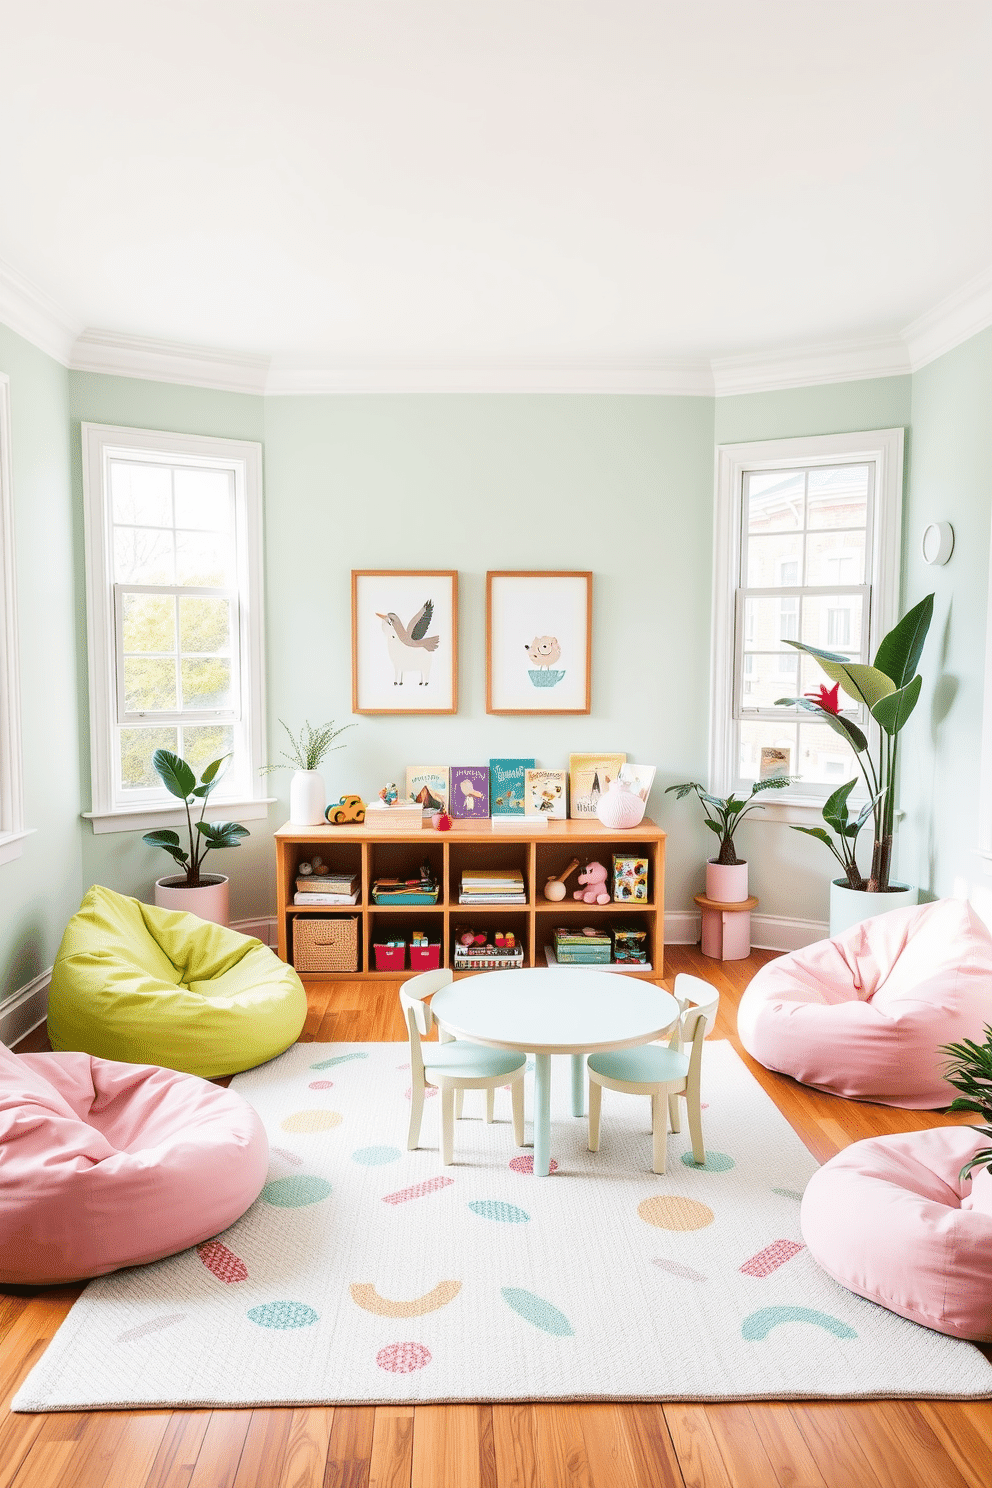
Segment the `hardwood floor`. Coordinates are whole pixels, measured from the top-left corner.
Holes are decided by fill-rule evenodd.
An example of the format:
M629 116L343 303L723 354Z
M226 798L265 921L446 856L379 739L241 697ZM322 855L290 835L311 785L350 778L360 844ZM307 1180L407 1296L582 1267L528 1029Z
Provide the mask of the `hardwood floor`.
M81 1287L0 1293L0 1488L461 1488L871 1488L988 1488L992 1481L992 1402L880 1401L687 1405L611 1404L514 1404L404 1407L117 1412L11 1415L10 1398L59 1325ZM749 1060L748 1065L819 1161L860 1137L932 1126L953 1120L942 1113L908 1112L838 1100L769 1073ZM311 983L305 1041L401 1040L405 1037L394 984ZM678 971L693 971L715 984L723 996L716 1036L736 1040L736 1007L742 989L772 953L754 952L745 962L719 963L702 958L697 948L670 947L667 986ZM40 1033L21 1047L46 1047Z

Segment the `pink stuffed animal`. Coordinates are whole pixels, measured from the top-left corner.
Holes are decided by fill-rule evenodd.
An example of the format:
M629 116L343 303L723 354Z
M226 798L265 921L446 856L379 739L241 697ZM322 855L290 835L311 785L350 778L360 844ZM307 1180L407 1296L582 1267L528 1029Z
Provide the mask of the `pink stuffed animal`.
M573 899L587 903L606 904L610 902L610 895L606 889L607 869L599 863L594 862L587 864L577 881L587 887L573 892Z

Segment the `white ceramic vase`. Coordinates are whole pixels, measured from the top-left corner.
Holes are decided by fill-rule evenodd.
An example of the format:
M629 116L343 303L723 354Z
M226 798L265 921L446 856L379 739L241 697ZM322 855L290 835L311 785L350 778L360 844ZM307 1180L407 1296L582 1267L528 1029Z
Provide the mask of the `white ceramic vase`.
M610 782L606 793L599 796L596 811L599 821L606 827L612 830L633 828L640 824L645 814L645 803L631 788L628 782L615 779Z
M202 875L200 887L188 888L184 874L165 877L156 881L154 896L155 905L162 908L190 913L205 921L210 921L225 926L229 926L229 878L221 875Z
M843 881L833 880L830 886L830 917L829 932L832 939L851 927L876 916L897 909L917 904L918 899L918 888L899 885L884 894L850 889Z
M324 824L327 799L325 786L321 774L315 770L297 770L292 777L290 785L290 824L297 826L311 826Z
M748 866L745 861L734 865L722 865L711 859L706 866L706 897L717 902L732 903L742 902L748 898Z

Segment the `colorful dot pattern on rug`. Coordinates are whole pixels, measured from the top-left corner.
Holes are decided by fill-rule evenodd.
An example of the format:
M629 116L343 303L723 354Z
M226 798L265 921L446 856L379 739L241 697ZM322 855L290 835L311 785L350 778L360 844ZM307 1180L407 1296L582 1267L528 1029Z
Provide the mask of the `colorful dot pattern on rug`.
M318 1175L292 1175L274 1180L266 1184L262 1191L261 1198L267 1204L283 1208L300 1208L318 1203L327 1198L332 1190L332 1185L325 1179Z
M571 1063L554 1057L551 1089L553 1180L533 1177L533 1148L514 1145L510 1094L495 1092L495 1121L486 1122L486 1092L467 1090L454 1135L454 1163L446 1168L440 1157L440 1101L426 1103L419 1147L409 1152L409 1045L300 1045L232 1083L261 1116L270 1140L270 1171L259 1200L229 1229L176 1256L97 1279L83 1293L16 1397L30 1409L221 1408L482 1400L689 1400L992 1395L992 1368L978 1351L908 1322L847 1292L819 1270L802 1244L798 1198L816 1167L811 1155L728 1044L709 1041L703 1058L705 1164L694 1164L688 1132L669 1134L667 1173L654 1174L647 1102L604 1089L599 1152L588 1152L586 1120L571 1116ZM533 1078L526 1079L525 1109L533 1117Z
M310 1327L318 1321L318 1313L311 1307L301 1302L280 1300L271 1302L248 1309L247 1316L260 1327L282 1330Z

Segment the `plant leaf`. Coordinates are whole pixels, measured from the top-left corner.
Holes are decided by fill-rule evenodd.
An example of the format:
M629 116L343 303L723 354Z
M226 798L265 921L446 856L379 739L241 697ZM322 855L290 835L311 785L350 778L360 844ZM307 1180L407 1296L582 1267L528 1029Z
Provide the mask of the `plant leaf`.
M144 834L142 840L150 845L166 848L176 847L180 846L180 839L177 833L171 829L157 829Z
M720 824L712 819L707 817L704 820L707 827L711 829L714 833L722 838L723 836L723 829Z
M880 698L895 690L895 685L885 673L875 668L800 642L790 640L785 643L815 657L832 682L839 682L846 694L870 707Z
M218 773L223 765L233 757L233 752L229 752L213 761L204 769L201 775L201 785L211 788L217 783Z
M785 698L776 700L776 706L796 706L817 714L820 721L826 724L842 737L854 748L855 752L860 753L867 749L867 738L857 724L846 716L833 714L823 709L813 701L803 698Z
M882 729L891 736L898 734L912 713L919 698L922 686L922 676L917 674L910 682L896 691L878 700L871 708L871 712Z
M932 592L910 610L882 640L875 657L874 666L886 674L899 689L903 687L914 677L932 619L934 595Z
M217 848L238 846L241 839L250 835L247 829L239 824L231 822L209 822L200 820L195 823L196 828L207 840L210 847Z
M857 784L857 779L853 778L834 791L827 799L822 808L822 814L825 821L839 831L845 831L849 824L848 797Z
M672 785L667 787L665 793L675 792L678 800L683 799L689 792L693 791L700 792L702 788L694 782L687 782L682 784Z
M196 784L196 777L187 763L176 754L168 750L160 748L154 752L152 762L154 768L171 794L183 800L188 799Z
M834 852L834 846L833 841L826 829L822 827L808 827L789 823L792 829L815 838L823 842Z

